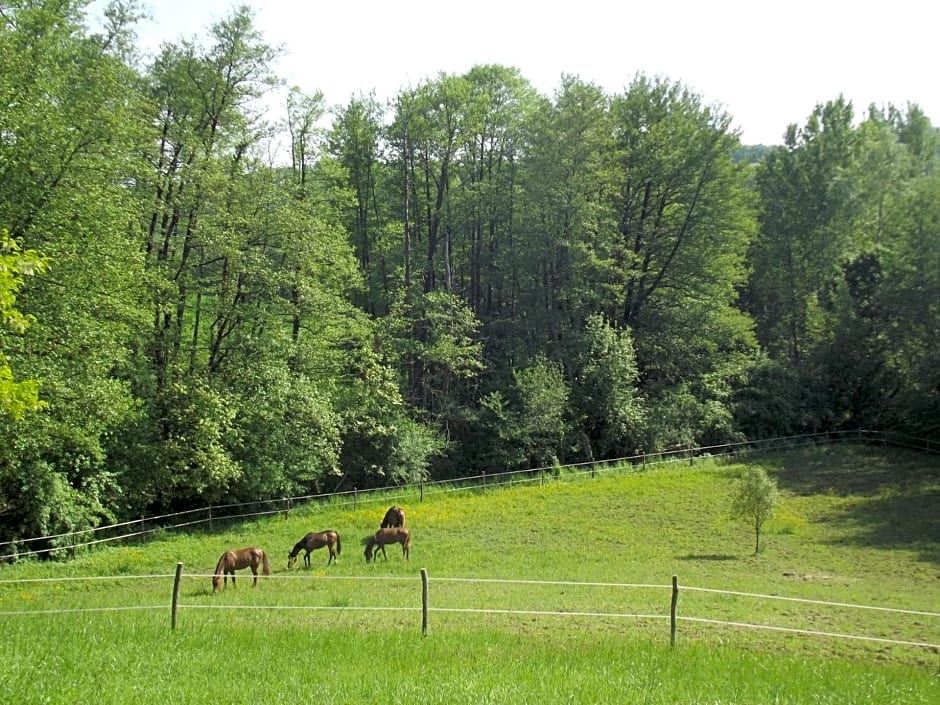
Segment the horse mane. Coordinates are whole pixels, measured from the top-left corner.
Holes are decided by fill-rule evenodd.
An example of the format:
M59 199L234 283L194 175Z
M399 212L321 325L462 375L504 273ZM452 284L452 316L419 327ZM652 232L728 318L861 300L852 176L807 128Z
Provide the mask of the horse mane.
M228 551L223 552L217 564L215 571L215 576L221 575L223 570L225 566L225 561L228 554Z
M222 553L216 566L212 580L213 590L217 591L222 581L223 572L225 568L225 561L228 553L227 551Z
M295 544L289 555L290 558L293 558L297 556L304 546L306 538L305 536Z

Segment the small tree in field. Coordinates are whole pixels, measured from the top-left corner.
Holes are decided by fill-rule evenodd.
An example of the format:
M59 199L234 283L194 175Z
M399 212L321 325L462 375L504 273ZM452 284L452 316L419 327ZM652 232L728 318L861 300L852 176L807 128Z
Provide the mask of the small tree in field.
M753 527L755 532L755 555L759 553L761 529L764 523L772 514L778 499L778 491L776 481L769 477L764 469L759 467L750 467L744 473L741 478L737 481L732 503L732 512L733 516L747 520Z

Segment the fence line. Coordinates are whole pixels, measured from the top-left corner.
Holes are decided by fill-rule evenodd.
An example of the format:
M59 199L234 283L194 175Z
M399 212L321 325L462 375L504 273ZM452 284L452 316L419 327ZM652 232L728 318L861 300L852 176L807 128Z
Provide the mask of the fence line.
M793 597L697 587L682 585L683 590L774 600L790 601L836 607L883 611L888 612L921 616L940 617L940 612L936 612L863 605L858 604ZM516 579L467 578L451 577L430 577L431 582L461 582L518 584L599 587L615 587L661 589L671 589L671 585L659 584L624 583L568 581L556 581Z
M813 630L680 616L676 618L681 621L802 635L845 639L940 650L940 644L892 639ZM476 608L442 608L428 607L427 612L535 616L547 616L660 620L669 619L671 615L570 611L520 610ZM188 610L230 610L305 611L407 612L423 611L421 607L341 606L232 605L205 605L191 604L184 607ZM165 610L167 605L84 608L72 608L45 610L0 611L0 616L40 615Z
M544 580L446 577L432 578L436 582L575 586L586 587L610 587L673 590L673 599L671 614L650 614L580 611L445 607L431 607L428 602L427 591L428 578L426 569L422 569L423 607L391 606L353 606L178 604L180 578L211 578L211 574L183 574L181 562L175 575L164 574L105 576L89 576L0 580L0 586L6 584L174 578L172 624L175 630L177 610L181 605L185 610L271 610L290 611L423 612L422 633L427 635L427 613L450 614L476 614L652 620L670 619L674 630L676 621L819 637L834 638L940 650L940 644L918 641L897 639L703 618L676 614L677 581L675 577L672 585L578 581L548 581ZM683 586L683 590L748 597L767 600L783 600L834 607L882 611L915 616L940 617L940 613L927 611L893 608L689 586ZM114 607L69 608L41 610L0 611L0 616L53 615L87 613L166 610L166 604ZM413 577L389 576L325 576L278 575L258 577L269 579L412 581Z
M866 636L827 632L812 630L746 623L725 621L691 617L677 616L678 620L682 621L702 623L781 632L805 635L830 637L890 644L929 648L940 650L940 644L908 641Z
M174 574L144 574L142 575L126 575L104 576L80 576L66 577L44 578L0 579L0 586L7 584L26 583L61 582L96 581L130 580L153 579L160 579L173 578Z
M445 613L494 614L505 615L544 616L586 617L607 618L667 619L671 619L669 614L641 614L598 612L546 610L521 610L478 608L443 608L429 607L428 612Z
M122 606L102 607L80 608L64 608L43 610L0 611L0 615L5 616L34 615L48 615L105 612L140 611L166 610L167 606L163 605L137 606Z
M513 484L512 477L520 476L519 482L543 481L545 473L556 471L555 465L489 474L485 473L466 477L360 490L356 489L343 491L211 506L131 520L104 526L38 537L0 542L0 550L11 547L13 551L0 556L0 561L15 560L21 556L68 551L109 542L144 537L158 532L226 520L244 519L290 512L293 504L345 498L355 504L360 501L359 494L374 495L382 493L384 499L406 496L402 494L388 496L388 491L406 489L419 490L423 499L424 489L441 487L446 493L478 488L482 479L484 489L488 480L497 485ZM626 466L645 466L686 461L692 462L695 458L798 447L820 443L858 442L879 443L934 453L940 452L940 443L891 432L856 430L814 433L708 446L703 446L640 454L618 458L569 464L559 467L575 474L592 474ZM70 543L46 548L17 550L17 546L68 538L76 538L148 523L158 523L155 527L104 538ZM276 508L263 511L231 514L217 512L273 504ZM183 522L164 524L168 520L200 513L207 516Z
M940 613L936 612L893 608L810 599L734 591L695 587L683 586L684 590L732 595L774 600L788 601L837 607L871 610L922 616L940 617Z
M486 583L522 584L537 585L577 586L596 587L618 587L664 589L671 589L671 585L663 584L643 584L578 581L554 581L519 579L504 579L444 577L430 577L431 582L463 582Z
M192 605L181 605L187 610L195 609L200 610L269 610L273 611L282 610L335 611L399 611L412 612L421 611L422 607L392 606L319 606L289 605L206 605L194 604ZM166 609L165 605L160 609Z
M745 592L683 585L681 590L707 593L748 597L757 599L785 601L826 606L940 618L940 612L869 605L787 596ZM521 579L451 577L432 577L429 582L537 585L571 587L600 587L671 590L671 585L663 584L582 581L561 581ZM141 575L85 576L42 578L0 579L0 587L7 584L32 583L166 579L175 578L175 574L145 574ZM325 581L329 580L411 582L415 577L402 576L310 575L292 574L257 575L258 579L266 581L293 580ZM183 573L180 577L203 579L215 578L215 573ZM255 577L242 575L243 579L247 580Z
M279 574L265 575L261 573L257 574L258 581L299 580L350 580L373 581L413 581L415 577L395 576L366 576L344 575L319 575L287 574ZM213 573L184 573L181 577L202 578L211 578L217 575ZM251 573L239 573L237 577L246 580L255 578ZM165 577L175 577L171 575Z

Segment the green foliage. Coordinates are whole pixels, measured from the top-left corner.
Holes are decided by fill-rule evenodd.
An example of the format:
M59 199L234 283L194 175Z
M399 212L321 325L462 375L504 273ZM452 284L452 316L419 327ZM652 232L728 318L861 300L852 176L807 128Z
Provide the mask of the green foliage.
M381 363L373 350L364 347L350 357L348 375L344 381L341 395L342 431L342 445L339 466L343 474L343 487L348 490L350 486L364 488L408 482L419 482L427 478L431 461L445 450L445 440L432 428L419 424L411 417L393 371Z
M559 365L541 357L537 357L526 366L515 371L513 392L517 405L513 435L515 440L521 447L526 463L533 467L543 467L557 463L559 457L564 457L563 443L569 432L569 425L564 415L570 393Z
M778 502L778 490L776 481L769 476L764 468L757 466L753 466L745 469L741 477L736 484L732 498L731 511L734 516L745 520L751 525L755 533L755 555L759 554L761 532L763 525L771 517Z
M932 340L940 315L935 307L937 231L935 197L921 197L934 192L938 134L915 105L905 113L891 107L886 113L872 109L864 123L853 129L851 105L840 99L817 107L802 130L790 129L786 148L774 151L762 162L757 180L761 217L761 235L750 253L754 268L747 303L755 317L759 339L772 359L793 369L787 373L797 380L803 401L787 415L787 426L795 430L856 427L899 428L928 437L936 431L933 412L937 405L931 356ZM768 393L787 396L786 389Z
M479 322L470 308L457 296L441 291L433 291L410 300L399 299L385 323L386 328L381 340L384 350L400 369L407 370L407 395L417 408L426 410L444 426L461 404L460 392L464 385L473 380L483 369L481 358L482 346L477 337Z
M258 31L250 8L235 8L198 38L166 42L147 66L136 55L134 30L143 13L136 1L109 5L100 34L82 26L86 1L12 2L0 14L0 222L5 228L0 253L0 411L10 422L0 426L0 529L7 534L92 525L105 516L131 517L167 507L449 477L830 428L883 427L930 436L938 431L939 133L918 107L871 109L860 125L843 97L816 107L801 129L791 125L782 148L741 147L726 112L674 80L639 75L617 96L568 74L551 97L540 96L517 69L492 64L427 79L384 105L374 95L357 97L329 117L321 92L289 91L286 126L268 124L257 109L279 81L272 68L278 54ZM32 487L36 496L5 513L18 487ZM290 163L271 163L286 127Z
M742 432L748 438L769 438L793 435L818 428L823 401L810 380L803 378L790 366L780 360L762 359L751 368L734 393L734 415L739 421Z
M565 75L553 102L540 101L531 119L531 147L520 165L521 200L519 222L513 236L513 297L506 302L513 312L509 353L531 357L540 353L549 354L583 324L583 320L605 302L615 300L617 282L613 280L609 239L615 221L609 205L616 185L611 156L614 152L608 97L599 87Z
M15 3L0 25L0 219L24 250L41 251L52 265L47 276L29 278L18 291L17 307L34 322L22 334L3 339L3 353L18 376L40 381L45 413L28 415L0 428L4 490L18 495L22 486L34 494L19 499L16 513L2 516L2 534L15 536L83 528L115 515L114 474L108 466L107 448L111 435L125 424L136 405L125 376L130 372L131 351L141 319L142 282L136 223L138 203L128 185L140 175L139 105L135 74L125 63L119 47L127 36L123 21L115 15L107 37L88 36L80 25L82 2Z
M853 113L851 104L840 98L817 107L802 130L790 129L785 149L775 150L761 164L757 180L760 203L760 236L754 244L751 257L754 268L752 306L757 317L759 338L771 355L780 356L799 366L829 331L827 296L840 267L853 248L855 185L851 177L857 148L857 139L851 128Z
M47 267L47 261L34 251L22 252L5 229L0 231L0 417L5 415L17 420L27 412L41 409L44 405L39 399L39 382L34 380L14 381L12 370L6 357L3 353L2 341L4 330L19 334L24 333L31 319L16 309L16 293L23 284L23 277L42 273Z
M590 445L590 457L607 458L633 456L643 445L644 430L647 422L645 405L638 390L639 374L632 338L628 329L617 330L597 315L592 315L586 322L583 335L573 354L573 374L575 382L571 388L571 409L578 428L582 429Z

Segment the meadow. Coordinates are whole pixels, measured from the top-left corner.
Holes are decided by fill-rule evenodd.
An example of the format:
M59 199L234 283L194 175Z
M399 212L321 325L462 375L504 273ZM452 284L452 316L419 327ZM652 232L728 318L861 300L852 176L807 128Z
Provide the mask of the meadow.
M66 561L23 561L0 568L0 615L6 647L0 682L0 703L202 703L216 699L232 703L529 703L541 701L588 703L940 703L940 653L940 615L940 457L896 449L834 444L748 458L715 458L640 468L609 469L594 475L561 473L506 487L390 492L294 509L288 514L187 534L169 532L143 543L97 549ZM761 464L779 483L781 502L763 531L762 550L755 556L751 527L729 514L732 485L746 464ZM250 572L239 572L237 585L212 594L210 576L222 550L259 544L271 554L273 573L251 589ZM375 530L389 504L404 506L414 536L410 562L393 545L385 558L366 564L361 541ZM287 570L287 552L307 530L338 529L343 542L338 562L328 567L326 550L311 553L312 568ZM680 585L676 645L670 646L671 576ZM173 575L183 563L176 628L171 630ZM422 635L422 568L428 572L428 635Z

